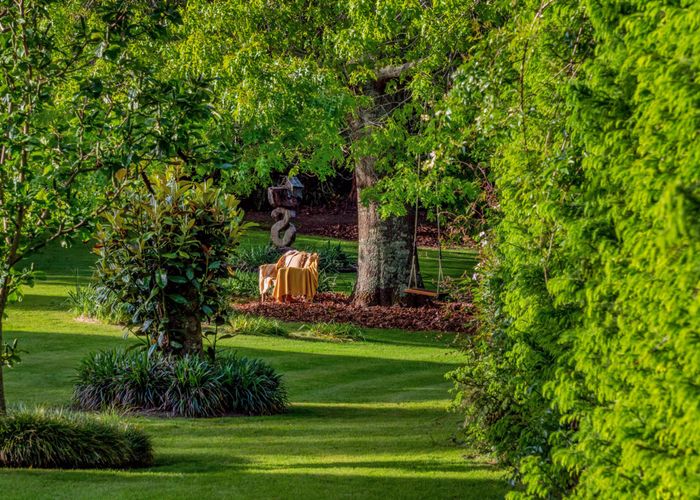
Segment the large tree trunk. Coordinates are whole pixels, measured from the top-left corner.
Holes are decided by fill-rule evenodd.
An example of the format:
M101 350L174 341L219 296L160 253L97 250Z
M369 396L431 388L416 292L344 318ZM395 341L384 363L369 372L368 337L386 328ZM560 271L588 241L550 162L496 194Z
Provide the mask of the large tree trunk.
M413 249L413 232L410 216L382 219L379 215L379 205L375 202L363 203L361 198L363 190L374 185L377 179L374 167L374 159L367 157L358 161L355 173L358 197L358 272L353 298L354 303L361 306L384 305L391 305L397 302L403 289L407 287L410 274Z
M183 354L193 354L198 355L202 354L203 348L201 320L195 315L190 315L182 313L172 313L172 318L169 322L168 328L172 339L183 345L181 352Z
M392 305L398 302L402 291L408 286L413 254L415 250L413 239L413 219L409 216L381 219L379 212L379 204L375 201L369 201L365 204L362 199L365 190L374 186L379 178L376 168L376 159L369 155L358 159L355 168L355 180L358 204L358 265L357 280L353 294L353 303L360 306ZM353 141L360 141L384 120L391 111L400 105L400 101L385 92L385 81L378 82L363 89L366 96L371 96L374 102L372 108L359 110L357 119L351 121ZM418 262L416 257L415 264L419 282Z

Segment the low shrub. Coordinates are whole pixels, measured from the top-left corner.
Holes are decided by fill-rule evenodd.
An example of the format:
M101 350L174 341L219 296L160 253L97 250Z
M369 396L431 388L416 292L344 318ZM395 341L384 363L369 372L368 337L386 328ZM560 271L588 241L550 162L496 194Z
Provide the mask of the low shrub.
M210 179L200 182L192 182L189 175L174 167L151 177L149 187L136 182L125 189L123 201L112 211L103 213L95 234L97 259L95 272L100 285L110 290L120 302L128 303L130 314L125 325L133 334L146 337L151 349L175 355L197 355L203 351L201 323L222 321L230 312L230 298L221 283L229 278L229 264L242 235L250 225L243 222L243 214L235 197L224 192Z
M319 278L317 292L320 293L331 292L335 290L337 283L337 274L329 274L325 272L319 272Z
M342 272L351 272L356 270L355 262L343 248L341 244L328 241L324 244L319 246L307 246L300 248L300 250L319 254L319 271L324 273L335 274ZM278 249L268 244L259 244L255 245L250 245L238 248L231 263L232 267L240 271L257 273L259 266L263 264L275 263L279 259L281 255Z
M128 320L129 314L129 306L119 301L115 294L108 289L91 282L84 284L76 283L76 289L68 292L67 304L71 312L77 315L114 324L124 324Z
M361 329L355 325L347 323L320 322L316 323L303 325L299 332L304 336L320 340L339 342L348 342L365 340Z
M281 254L277 248L268 244L257 244L255 245L248 245L239 247L235 253L231 264L233 268L239 271L257 273L259 266L266 264L274 263L279 259Z
M280 321L263 317L257 317L241 315L233 316L229 321L229 325L233 333L236 334L262 336L269 336L282 337L287 335L287 331Z
M238 270L229 278L222 283L222 285L229 297L246 298L255 297L259 296L259 292L258 273L242 271Z
M0 467L60 468L68 469L107 468L131 468L150 466L153 461L153 450L149 437L138 429L128 424L110 422L108 418L81 415L73 413L44 410L20 411L0 418Z
M223 384L221 365L206 358L191 356L186 356L175 360L164 359L165 367L170 369L169 383L165 392L161 396L164 408L172 414L193 417L209 417L232 412L237 403L226 397L226 390ZM243 393L248 387L240 387Z
M346 251L342 247L340 243L334 243L328 240L325 244L319 247L312 247L304 248L305 252L318 253L319 257L319 271L323 273L334 274L342 272L351 272L356 270L355 264Z
M214 360L197 356L172 357L154 353L150 356L145 352L115 350L95 353L83 360L79 366L73 399L76 407L85 410L117 409L125 411L161 412L175 416L196 417L208 417L236 413L251 415L279 413L286 408L287 395L281 376L261 360L250 360L229 355L219 356Z

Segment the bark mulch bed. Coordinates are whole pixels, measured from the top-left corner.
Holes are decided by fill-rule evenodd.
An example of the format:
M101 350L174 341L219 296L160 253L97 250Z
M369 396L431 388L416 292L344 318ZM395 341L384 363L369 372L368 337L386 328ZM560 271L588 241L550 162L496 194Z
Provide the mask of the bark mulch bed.
M301 300L285 304L279 304L272 301L261 303L257 301L234 305L235 309L245 314L270 317L285 321L310 323L325 322L352 323L362 327L379 328L394 328L415 331L431 331L469 333L473 333L473 322L472 305L464 303L437 303L420 307L376 306L364 308L353 306L348 295L337 293L319 293L312 304Z

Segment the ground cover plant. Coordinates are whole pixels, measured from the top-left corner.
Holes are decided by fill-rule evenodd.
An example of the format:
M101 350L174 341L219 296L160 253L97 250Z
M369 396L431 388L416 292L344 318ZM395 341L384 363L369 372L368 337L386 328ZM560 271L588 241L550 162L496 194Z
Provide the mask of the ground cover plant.
M232 267L237 270L252 273L257 273L260 266L264 264L268 264L277 262L281 255L279 250L269 243L252 244L239 247L235 252L231 262Z
M285 376L291 405L289 412L272 417L188 419L125 416L123 421L136 424L152 437L156 462L143 472L116 471L75 471L0 470L0 488L5 499L69 496L73 498L144 498L183 497L195 490L205 497L217 497L224 493L241 498L297 498L301 495L340 498L386 496L387 492L402 498L456 497L501 498L508 488L504 472L452 439L459 416L446 413L448 384L443 373L457 367L463 358L447 346L449 335L441 340L429 333L407 334L403 331L362 329L367 342L340 343L314 342L282 338L241 335L221 341L220 349L230 349L247 358L261 358ZM11 307L7 328L30 353L22 364L6 372L9 403L65 405L72 395L76 367L88 353L124 347L121 328L113 325L76 322L64 304L68 291L75 288L76 271L83 283L89 280L94 259L89 248L78 244L70 249L51 247L35 265L47 269L47 279L28 289L24 301Z
M196 417L210 417L230 414L267 415L283 412L287 406L287 392L280 375L273 369L260 360L230 355L219 355L213 360L195 355L173 357L158 353L150 354L136 350L113 350L97 352L82 360L78 368L72 402L77 408L88 411L109 410L161 413L173 416Z
M123 469L150 466L153 462L153 451L150 438L142 431L129 424L118 421L116 417L96 417L67 412L42 409L30 410L13 410L8 416L0 419L0 467L53 469Z
M236 314L230 320L225 330L233 335L249 335L293 338L318 341L341 342L352 342L364 339L362 331L359 327L348 323L320 322L299 325L262 316L255 316L247 314Z
M249 316L236 314L229 321L228 325L230 329L234 334L267 336L278 337L286 336L289 330L278 320L262 317Z
M314 322L316 323L304 324L299 330L299 334L303 337L334 342L351 342L365 340L361 329L354 325L346 323L326 322Z

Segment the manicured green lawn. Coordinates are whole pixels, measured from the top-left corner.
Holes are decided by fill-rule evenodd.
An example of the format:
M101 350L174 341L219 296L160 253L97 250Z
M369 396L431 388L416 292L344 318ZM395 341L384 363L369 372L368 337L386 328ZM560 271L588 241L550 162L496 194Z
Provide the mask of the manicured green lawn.
M271 417L239 417L195 420L129 417L153 435L157 461L151 469L131 471L0 470L0 498L372 498L501 498L506 491L505 474L482 459L468 458L471 450L452 441L460 417L446 412L449 385L443 374L459 364L461 356L448 347L450 337L388 330L366 330L367 342L337 344L273 338L240 336L223 343L245 355L263 357L285 375L293 406L288 414ZM70 399L72 374L79 360L90 351L126 345L119 327L76 322L63 304L68 290L75 286L76 269L82 280L89 276L92 259L86 247L65 250L53 248L37 260L38 267L46 270L49 278L28 291L25 301L9 309L8 338L18 337L25 352L23 364L5 372L10 405L29 404L65 405Z

